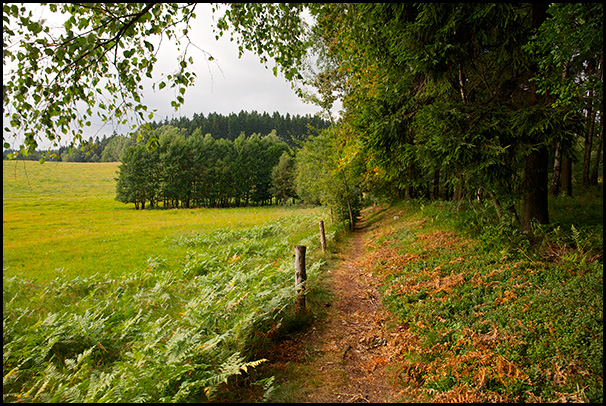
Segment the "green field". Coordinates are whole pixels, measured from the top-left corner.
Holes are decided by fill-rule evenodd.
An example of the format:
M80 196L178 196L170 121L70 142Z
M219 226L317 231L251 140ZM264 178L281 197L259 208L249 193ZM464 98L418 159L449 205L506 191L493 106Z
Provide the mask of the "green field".
M294 279L293 246L306 244L307 286L315 287L325 262L319 248L318 219L327 214L324 208L284 207L259 207L228 209L138 210L113 200L116 164L3 162L3 401L10 402L183 402L231 399L239 393L228 388L235 376L250 372L265 360L255 354L266 345L273 330L305 325L294 306L297 295ZM272 390L273 377L249 381L259 398ZM327 240L332 242L336 233L334 224L327 228Z
M82 276L96 273L115 276L146 267L149 258L162 257L171 266L177 265L186 252L186 248L172 243L174 239L192 232L207 232L226 227L236 229L248 228L295 214L324 213L319 209L307 209L277 206L224 209L184 209L135 211L133 205L115 201L115 178L119 163L84 163L17 161L3 161L3 276L18 275L43 282L52 280L61 273L67 276Z

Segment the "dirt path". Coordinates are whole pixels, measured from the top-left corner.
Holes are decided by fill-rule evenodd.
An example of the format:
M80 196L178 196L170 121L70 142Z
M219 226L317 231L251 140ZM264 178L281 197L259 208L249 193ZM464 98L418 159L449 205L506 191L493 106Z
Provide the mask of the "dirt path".
M390 359L389 348L390 334L387 329L390 324L388 312L383 308L377 288L377 283L370 271L361 266L365 249L364 244L372 227L362 223L340 254L340 258L332 268L328 283L336 299L326 303L328 315L317 321L309 330L281 343L277 349L271 367L284 372L282 377L278 376L277 382L281 387L280 400L302 402L374 402L400 402L405 401L402 391L393 387L387 367Z

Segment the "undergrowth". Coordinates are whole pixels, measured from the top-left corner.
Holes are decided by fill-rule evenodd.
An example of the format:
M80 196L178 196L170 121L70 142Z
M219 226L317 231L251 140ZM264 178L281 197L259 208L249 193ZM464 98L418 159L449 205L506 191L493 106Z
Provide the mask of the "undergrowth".
M400 326L394 372L398 383L406 387L419 401L506 402L603 402L603 238L601 190L594 205L574 207L573 200L552 204L554 221L548 226L535 225L531 238L523 234L505 217L498 223L490 204L458 207L450 202L405 202L392 207L390 211L401 218L375 233L371 243L372 251L368 258L369 265L381 279L384 304L398 317ZM583 210L586 220L576 214Z
M235 231L226 229L207 233L197 233L164 242L188 247L188 252L177 269L170 269L162 257L151 257L147 267L118 278L109 279L101 274L77 278L58 277L49 284L41 285L19 277L3 278L3 401L8 402L181 402L234 400L233 388L248 385L256 388L260 399L272 392L273 377L257 378L253 370L266 360L257 356L275 333L283 327L296 325L293 245L302 244L308 246L307 263L308 284L313 284L324 261L317 252L319 247L315 215L289 217L263 226ZM327 240L336 235L329 230Z

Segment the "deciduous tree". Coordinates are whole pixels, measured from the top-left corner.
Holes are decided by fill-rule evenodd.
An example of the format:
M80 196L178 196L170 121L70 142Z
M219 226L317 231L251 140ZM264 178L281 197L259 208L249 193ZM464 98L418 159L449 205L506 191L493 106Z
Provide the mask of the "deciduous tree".
M256 53L264 63L274 60L274 73L282 72L300 95L328 107L340 96L345 110L337 135L341 144L349 141L350 128L357 134L356 149L336 147L337 155L331 157L338 167L365 153L369 178L380 178L381 189L387 182L407 196L427 196L445 183L447 194L460 197L481 187L498 200L522 201L521 229L529 230L533 220L548 222L547 183L549 155L555 146L573 145L574 121L579 114L585 115L585 182L589 175L596 124L601 123L602 53L602 6L490 3L291 4L231 3L217 23L217 37L228 32L238 41L241 53L247 50ZM155 46L148 39L162 33L175 42L182 33L189 43L187 32L195 8L194 4L132 4L56 5L48 6L67 15L63 33L55 36L23 7L4 5L4 62L12 60L18 65L5 85L4 107L12 125L23 129L27 148L34 149L37 131L43 130L50 140L74 126L86 125L94 108L105 112L101 116L123 118L129 108L141 119L145 118L139 81L142 75L150 76L155 62ZM158 87L170 85L178 89L174 107L182 103L186 87L193 83L192 60L184 55L178 62L178 73L164 78ZM262 189L255 189L250 198L260 202L267 198ZM321 196L306 185L301 192L317 198ZM221 123L209 115L209 129ZM75 108L79 101L87 107L83 114ZM305 10L310 12L312 19L302 17ZM18 36L23 41L14 48ZM76 130L75 141L82 135Z
M278 203L285 204L289 198L293 198L293 202L296 196L294 178L294 162L291 156L288 152L283 152L277 165L272 169L271 178L271 188L270 190Z
M193 59L187 57L185 51L189 44L188 29L190 20L195 17L195 4L163 3L96 3L80 4L68 3L47 5L48 11L66 17L61 30L55 31L44 21L35 19L29 6L3 3L3 67L12 66L12 73L3 80L3 113L9 120L11 126L5 126L5 133L19 133L25 138L21 149L32 151L37 147L40 134L57 145L60 139L67 137L74 146L82 139L83 128L91 125L92 116L96 114L105 121L115 120L125 124L129 115L143 123L152 117L141 98L143 89L141 81L144 76L151 78L156 58L156 45L162 37L183 47L183 53L177 62L176 73L168 75L158 83L159 89L168 86L175 88L178 94L172 105L176 107L183 103L186 88L192 85L195 75L190 69Z

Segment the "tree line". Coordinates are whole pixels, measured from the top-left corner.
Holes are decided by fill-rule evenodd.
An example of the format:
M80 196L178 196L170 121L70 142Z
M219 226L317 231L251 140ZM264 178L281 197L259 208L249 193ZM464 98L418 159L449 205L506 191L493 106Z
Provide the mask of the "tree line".
M341 168L338 164L339 151L335 149L336 133L333 128L321 129L318 134L309 136L298 147L292 148L277 136L275 130L264 136L256 132L247 137L243 132L233 141L214 137L210 134L203 135L198 127L191 136L186 136L188 130L164 124L142 137L141 141L125 149L118 171L116 191L116 200L125 203L134 204L136 209L154 208L233 207L253 205L284 204L291 199L313 205L323 204L330 207L332 220L342 223L344 227L352 227L363 206L363 191L367 188L356 180L364 165L359 162L355 170L351 164ZM148 144L149 139L157 140L155 147Z
M601 3L525 3L513 4L491 3L394 3L318 4L275 7L249 3L234 5L217 23L222 30L237 30L241 47L262 55L269 52L284 73L299 77L300 83L313 87L316 94L307 95L327 110L340 98L346 111L335 125L331 141L321 148L331 148L334 170L343 174L346 190L357 186L388 199L399 198L449 199L492 204L499 219L509 218L524 231L531 231L533 222L549 224L548 194L572 193L573 166L578 166L580 185L597 185L602 172L603 120L603 7ZM316 23L307 31L299 15L309 10ZM265 43L254 42L255 38L267 38Z
M331 131L315 138L323 145L309 150L328 150L330 175L338 175L350 219L354 219L351 193L357 189L387 198L432 198L491 202L499 219L509 216L525 231L531 230L533 222L550 223L548 194L572 193L573 174L577 165L582 186L599 184L603 158L603 7L602 3L298 3L230 3L215 25L217 37L229 33L238 43L240 53L251 50L265 63L273 58L275 74L282 73L299 95L329 112L337 99L343 103L343 113ZM82 128L89 125L92 111L99 111L102 118L123 120L129 113L147 123L151 118L142 97L141 76L150 76L157 51L148 39L162 33L179 43L176 33L188 29L196 5L171 3L133 4L100 8L50 4L51 10L70 16L58 41L39 34L49 29L17 6L5 7L5 42L20 39L19 47L5 47L4 59L18 64L3 86L6 123L24 133L23 148L34 151L40 134L52 141L67 133L76 142L81 140ZM158 86L175 88L174 108L183 104L186 88L193 85L194 58L181 55L175 74L167 75ZM238 136L227 120L221 125L229 137ZM330 190L318 194L327 201ZM43 58L48 68L38 69ZM128 16L128 31L122 17ZM88 110L76 108L81 102ZM321 182L331 188L336 183Z
M123 154L117 177L116 200L126 203L134 203L136 210L151 207L173 208L182 207L223 207L271 204L277 196L276 202L282 202L292 196L292 166L289 162L291 152L289 146L277 136L275 130L262 137L258 132L247 137L242 133L233 141L214 137L210 134L203 135L198 127L190 137L185 137L186 130L166 125L154 130L158 143L155 148L150 148L145 141L128 147ZM282 174L273 169L282 161Z
M181 129L184 137L188 138L198 129L204 134L212 134L215 139L225 139L233 141L243 132L247 134L269 134L273 129L282 141L293 147L304 139L310 134L315 134L320 129L327 128L331 123L315 115L292 115L288 113L281 115L278 111L273 114L241 111L237 114L224 115L214 112L206 116L202 113L194 113L193 118L182 117L170 119L166 118L161 122L151 121L148 126L152 131L168 125ZM118 134L115 130L111 136L91 137L87 140L81 140L78 145L71 148L67 146L45 152L41 151L32 151L24 154L20 150L4 149L3 158L15 157L19 159L37 161L43 158L50 161L81 162L112 162L121 161L121 155L128 147L136 143L136 136Z
M274 129L280 139L292 147L305 138L312 128L311 132L315 133L317 129L322 129L330 126L330 122L315 115L291 115L287 113L283 116L277 111L270 115L266 112L260 113L254 110L250 112L241 111L237 114L233 113L225 116L217 113L211 113L206 116L202 113L195 113L191 119L183 116L171 119L165 118L162 122L151 121L151 128L155 129L165 125L169 125L186 130L184 134L188 138L197 128L204 134L210 133L215 138L227 139L233 141L242 133L249 134L257 133L268 134Z

